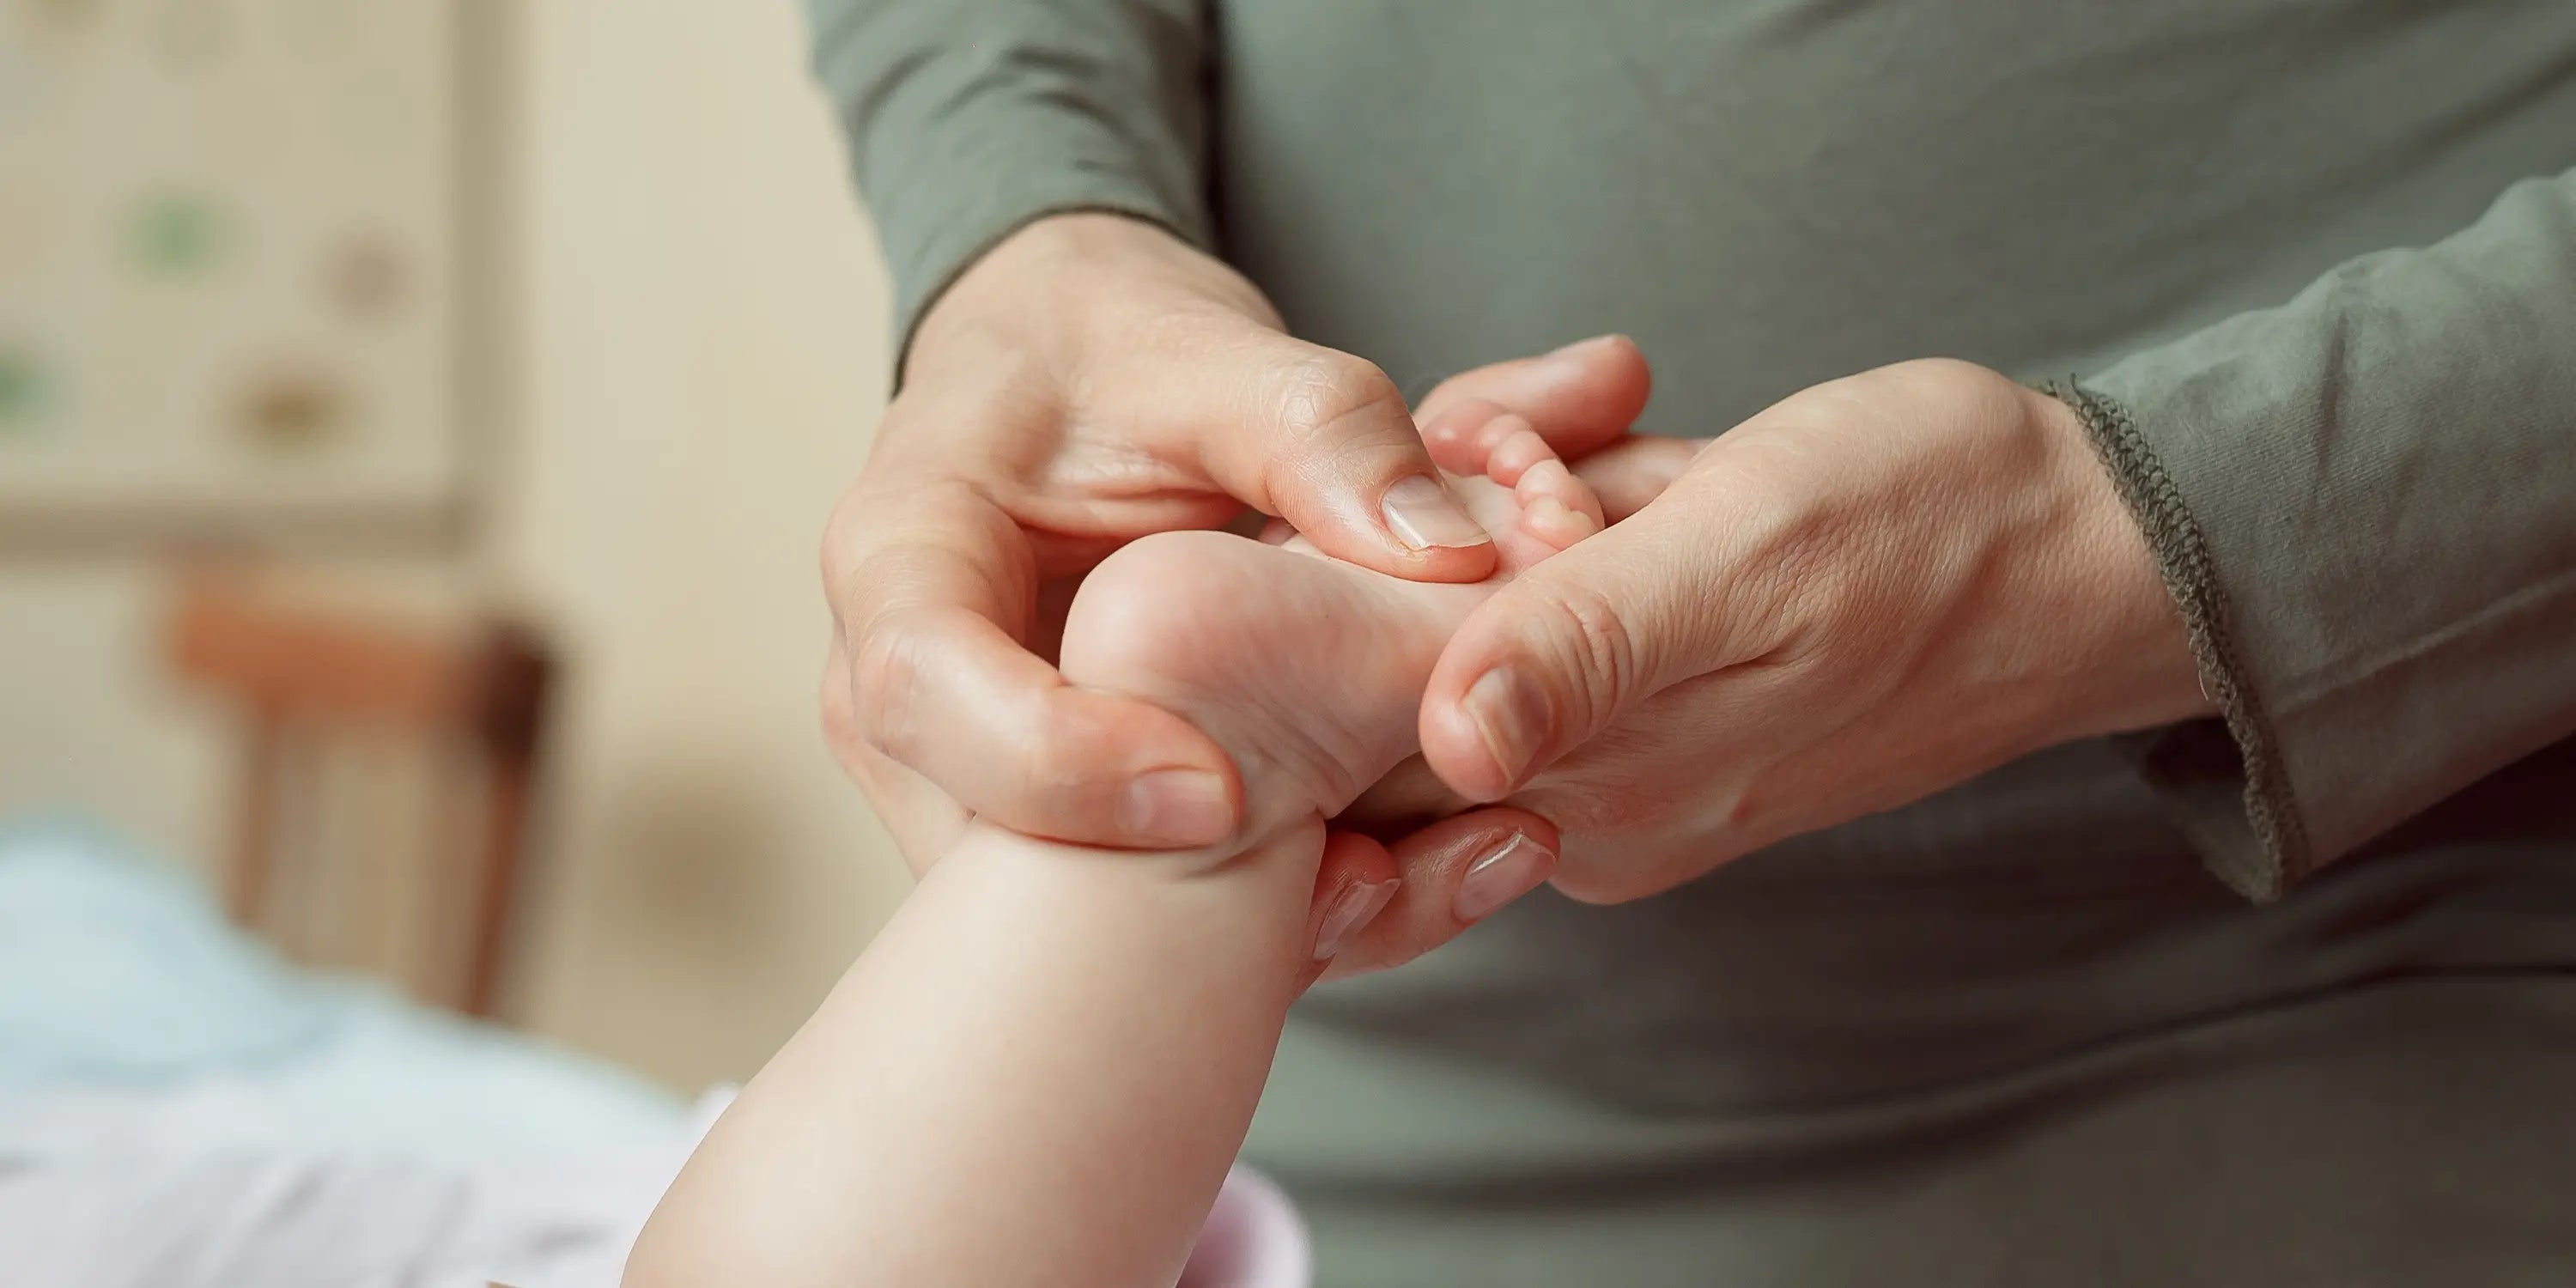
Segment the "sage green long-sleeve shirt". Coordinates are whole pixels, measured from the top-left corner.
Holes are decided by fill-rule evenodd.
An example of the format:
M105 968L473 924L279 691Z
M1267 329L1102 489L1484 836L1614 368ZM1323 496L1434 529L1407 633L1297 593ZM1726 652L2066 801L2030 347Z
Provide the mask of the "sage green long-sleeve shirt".
M2544 1283L2576 1278L2576 755L2576 3L2182 0L2151 4L1777 0L812 0L818 65L846 120L906 323L973 256L1037 214L1082 206L1129 211L1215 248L1264 287L1299 334L1371 358L1417 394L1448 373L1607 329L1634 334L1658 367L1649 430L1709 433L1806 384L1912 356L1962 356L2036 381L2064 376L2156 548L2226 719L2046 752L1920 804L1777 847L1659 899L1606 910L1533 897L1413 968L1317 993L1292 1028L1250 1149L1297 1188L1319 1225L1326 1284Z

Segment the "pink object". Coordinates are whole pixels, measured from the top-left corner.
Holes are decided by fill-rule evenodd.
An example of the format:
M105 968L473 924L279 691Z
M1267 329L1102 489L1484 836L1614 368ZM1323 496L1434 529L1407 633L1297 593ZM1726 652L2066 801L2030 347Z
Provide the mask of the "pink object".
M1181 1275L1177 1288L1309 1288L1312 1275L1312 1250L1304 1224L1290 1200L1274 1183L1244 1166L1231 1169Z

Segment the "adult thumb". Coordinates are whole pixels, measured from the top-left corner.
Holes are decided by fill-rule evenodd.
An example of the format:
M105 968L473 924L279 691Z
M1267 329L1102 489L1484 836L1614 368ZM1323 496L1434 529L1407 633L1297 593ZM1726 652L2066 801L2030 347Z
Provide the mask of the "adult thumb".
M1476 802L1501 801L1537 772L1604 731L1636 704L1675 684L1759 656L1761 647L1730 605L1738 563L1716 526L1726 508L1705 478L1686 477L1635 515L1543 561L1483 603L1448 642L1425 693L1418 728L1426 762L1454 791Z
M1497 560L1489 536L1449 490L1425 445L1398 387L1379 368L1355 356L1274 334L1241 340L1191 378L1219 392L1215 415L1199 418L1186 429L1200 466L1212 480L1246 504L1283 518L1327 554L1389 574L1425 581L1474 581L1490 574Z

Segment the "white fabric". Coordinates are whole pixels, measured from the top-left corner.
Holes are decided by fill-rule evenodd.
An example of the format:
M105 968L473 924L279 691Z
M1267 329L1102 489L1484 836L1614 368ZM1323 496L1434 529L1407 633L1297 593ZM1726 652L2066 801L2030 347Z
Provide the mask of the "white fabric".
M478 1288L492 1280L525 1288L613 1288L638 1229L725 1097L713 1092L701 1105L694 1125L657 1143L571 1154L498 1157L476 1164L379 1150L263 1149L240 1143L242 1096L183 1094L163 1104L93 1093L26 1105L17 1145L0 1149L0 1248L7 1248L7 1283L41 1288Z
M12 1288L339 1288L344 1285L613 1285L635 1232L722 1098L689 1106L627 1074L505 1031L413 1006L379 987L297 971L230 926L198 886L84 823L54 819L0 827L0 1283Z

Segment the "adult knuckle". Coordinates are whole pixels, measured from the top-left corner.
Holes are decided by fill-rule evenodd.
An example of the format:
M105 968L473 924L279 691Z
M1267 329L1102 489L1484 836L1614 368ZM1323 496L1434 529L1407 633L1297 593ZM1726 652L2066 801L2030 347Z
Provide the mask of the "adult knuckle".
M922 676L919 631L915 623L899 615L880 620L855 639L850 663L846 728L848 737L895 760L909 764L921 745L921 723L917 717Z
M1542 610L1554 619L1558 629L1553 632L1580 681L1571 696L1587 708L1579 714L1592 724L1637 695L1643 661L1639 640L1616 605L1601 590L1578 584L1567 584L1541 600Z
M1352 420L1386 408L1401 412L1405 401L1393 380L1374 364L1350 354L1320 350L1290 362L1282 373L1279 391L1279 428L1294 441L1307 442L1320 438Z
M946 480L919 481L892 487L872 476L864 475L841 493L826 521L820 552L820 568L825 595L835 617L845 629L856 629L875 606L877 584L892 535L919 524L908 522L920 509L921 499Z
M1090 767L1097 761L1092 752L1097 723L1067 703L1047 702L1028 723L1019 752L1019 776L1023 797L1052 810L1077 805L1086 795L1094 778Z
M881 633L884 624L947 601L955 584L993 575L1016 576L1028 571L1012 564L989 568L974 552L987 542L1008 547L1013 521L967 480L943 477L920 480L905 488L853 490L847 519L836 519L836 531L828 537L824 559L826 596L837 624L853 641Z

